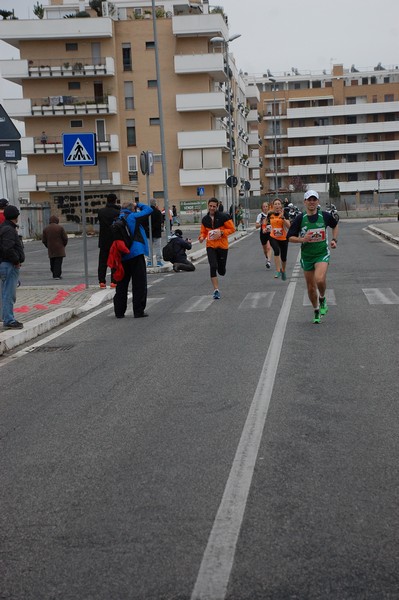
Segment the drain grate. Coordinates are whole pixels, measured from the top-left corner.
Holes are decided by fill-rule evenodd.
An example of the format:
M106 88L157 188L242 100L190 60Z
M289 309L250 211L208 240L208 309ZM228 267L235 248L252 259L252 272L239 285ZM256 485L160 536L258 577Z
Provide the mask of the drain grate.
M74 347L74 345L53 346L48 346L42 345L44 346L40 346L32 348L31 352L63 352L68 351Z

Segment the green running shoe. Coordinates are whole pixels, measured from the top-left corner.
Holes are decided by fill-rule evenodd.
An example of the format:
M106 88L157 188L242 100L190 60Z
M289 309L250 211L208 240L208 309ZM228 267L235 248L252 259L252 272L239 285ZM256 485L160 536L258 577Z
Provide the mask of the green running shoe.
M323 315L327 314L328 310L328 307L325 296L324 298L320 298L320 314Z
M315 310L314 313L313 323L316 324L322 323L321 322L320 310Z

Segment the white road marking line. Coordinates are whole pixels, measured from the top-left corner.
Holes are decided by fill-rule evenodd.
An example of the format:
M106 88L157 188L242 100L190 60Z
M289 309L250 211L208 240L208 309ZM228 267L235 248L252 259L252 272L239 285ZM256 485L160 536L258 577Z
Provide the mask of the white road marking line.
M391 288L366 288L362 289L370 305L379 305L377 304L394 305L399 304L399 296L396 295Z
M192 297L177 308L172 312L176 313L203 312L215 301L211 295L207 295L205 296L194 296Z
M163 300L164 300L164 297L159 297L157 298L147 298L147 307L145 308L150 308L152 307Z
M330 289L326 289L326 294L327 304L332 306L337 304L334 290ZM311 302L308 297L307 291L304 292L303 301L303 306L311 306Z
M272 302L275 292L256 292L252 293L248 293L244 299L239 306L239 310L242 309L267 308L271 306Z
M258 384L251 404L224 492L206 547L192 595L190 600L224 600L233 564L236 547L255 466L276 375L288 318L292 303L296 286L296 282L290 282L276 324Z
M363 228L363 232L364 231L370 235L374 236L375 237L381 241L385 243L398 250L399 250L399 244L398 244L387 239L385 237L374 232L366 228Z

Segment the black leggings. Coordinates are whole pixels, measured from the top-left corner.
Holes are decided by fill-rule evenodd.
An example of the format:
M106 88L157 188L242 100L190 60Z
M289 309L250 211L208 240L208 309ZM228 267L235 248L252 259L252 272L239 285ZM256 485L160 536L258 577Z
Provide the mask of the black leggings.
M270 239L270 243L274 252L274 256L279 256L281 253L281 260L285 263L287 259L288 241L289 240L277 240L275 237L274 239L271 235Z
M226 266L228 250L227 249L207 247L207 252L208 260L210 267L210 278L216 277L218 273L220 276L224 276L226 272Z

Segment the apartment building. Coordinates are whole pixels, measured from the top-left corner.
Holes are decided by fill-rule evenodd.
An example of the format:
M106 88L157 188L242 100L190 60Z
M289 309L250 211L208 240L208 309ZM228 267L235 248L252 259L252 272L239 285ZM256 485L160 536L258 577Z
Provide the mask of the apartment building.
M153 16L156 22L161 83L169 201L179 206L182 201L198 200L198 195L220 197L227 205L231 197L225 181L232 171L239 179L239 188L246 180L251 182L252 194L260 193L259 143L252 145L248 133L249 102L256 106L261 97L256 85L245 82L231 53L227 57L229 32L227 15L209 6L207 1L168 0L158 5L154 16L150 0L117 0L112 3L102 3L102 17L90 8L87 1L51 0L43 19L0 21L0 39L18 48L20 60L0 60L2 77L22 86L22 98L6 99L3 105L9 116L25 122L25 136L22 140L22 152L28 161L28 174L19 177L20 194L25 203L48 203L69 221L80 222L79 168L63 166L62 134L95 132L97 142L97 165L83 168L87 221L95 224L97 211L108 193L116 192L121 201L137 196L146 202L146 181L139 168L141 151L152 150L155 158L155 172L150 177L150 195L158 199L162 207L165 195L162 168ZM79 11L89 12L90 18L64 18Z
M331 171L336 175L342 195L358 197L375 194L377 190L393 197L399 186L399 66L385 67L379 64L375 67L365 70L334 65L330 73L300 74L297 69L275 77L270 72L261 76L247 76L247 80L257 84L260 93L259 112L262 116L259 133L264 142L264 162L261 174L261 184L265 192L288 192L306 185L320 192L328 191L328 178Z

